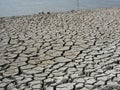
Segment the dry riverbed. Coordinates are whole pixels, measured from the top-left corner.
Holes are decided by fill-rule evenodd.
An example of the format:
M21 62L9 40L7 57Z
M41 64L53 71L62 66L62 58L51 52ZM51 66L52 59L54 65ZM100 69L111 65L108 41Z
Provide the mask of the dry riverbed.
M85 10L68 12L54 13L49 13L45 14L43 13L32 15L25 16L7 17L0 18L0 90L113 90L113 88L116 90L120 90L120 9L114 8L106 9Z

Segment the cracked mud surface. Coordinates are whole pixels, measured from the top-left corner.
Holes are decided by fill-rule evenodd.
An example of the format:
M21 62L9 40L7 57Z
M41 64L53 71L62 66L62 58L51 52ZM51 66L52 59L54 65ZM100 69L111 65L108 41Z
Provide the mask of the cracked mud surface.
M62 13L55 13L41 14L28 16L8 17L4 18L0 18L0 90L114 90L120 90L120 9L114 9L108 9L86 10L77 11Z

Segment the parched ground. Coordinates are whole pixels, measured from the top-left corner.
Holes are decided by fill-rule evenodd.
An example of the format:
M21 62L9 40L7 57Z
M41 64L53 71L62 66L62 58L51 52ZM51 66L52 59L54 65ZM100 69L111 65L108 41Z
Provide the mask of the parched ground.
M85 10L60 13L54 13L31 15L27 16L7 17L0 18L0 90L114 90L120 90L120 9L114 8L112 9L105 9Z

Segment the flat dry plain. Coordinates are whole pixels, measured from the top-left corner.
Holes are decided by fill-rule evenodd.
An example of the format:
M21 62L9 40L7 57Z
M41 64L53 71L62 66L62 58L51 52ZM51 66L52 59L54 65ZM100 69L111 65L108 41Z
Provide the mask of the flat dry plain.
M120 90L120 9L116 8L111 8L107 9L103 9L85 10L66 12L54 13L46 13L48 14L41 13L33 15L24 16L2 17L0 19L0 90Z

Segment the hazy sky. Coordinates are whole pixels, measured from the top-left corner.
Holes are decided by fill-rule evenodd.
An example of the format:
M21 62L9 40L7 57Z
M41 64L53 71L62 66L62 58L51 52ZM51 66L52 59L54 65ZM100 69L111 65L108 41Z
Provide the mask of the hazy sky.
M51 11L65 11L74 10L78 9L77 4L77 0L0 0L0 16L6 16L21 15L32 14L44 11L44 12ZM85 8L85 9L87 8L91 8L106 7L113 7L113 6L115 7L120 6L120 0L79 0L79 7L80 9Z

